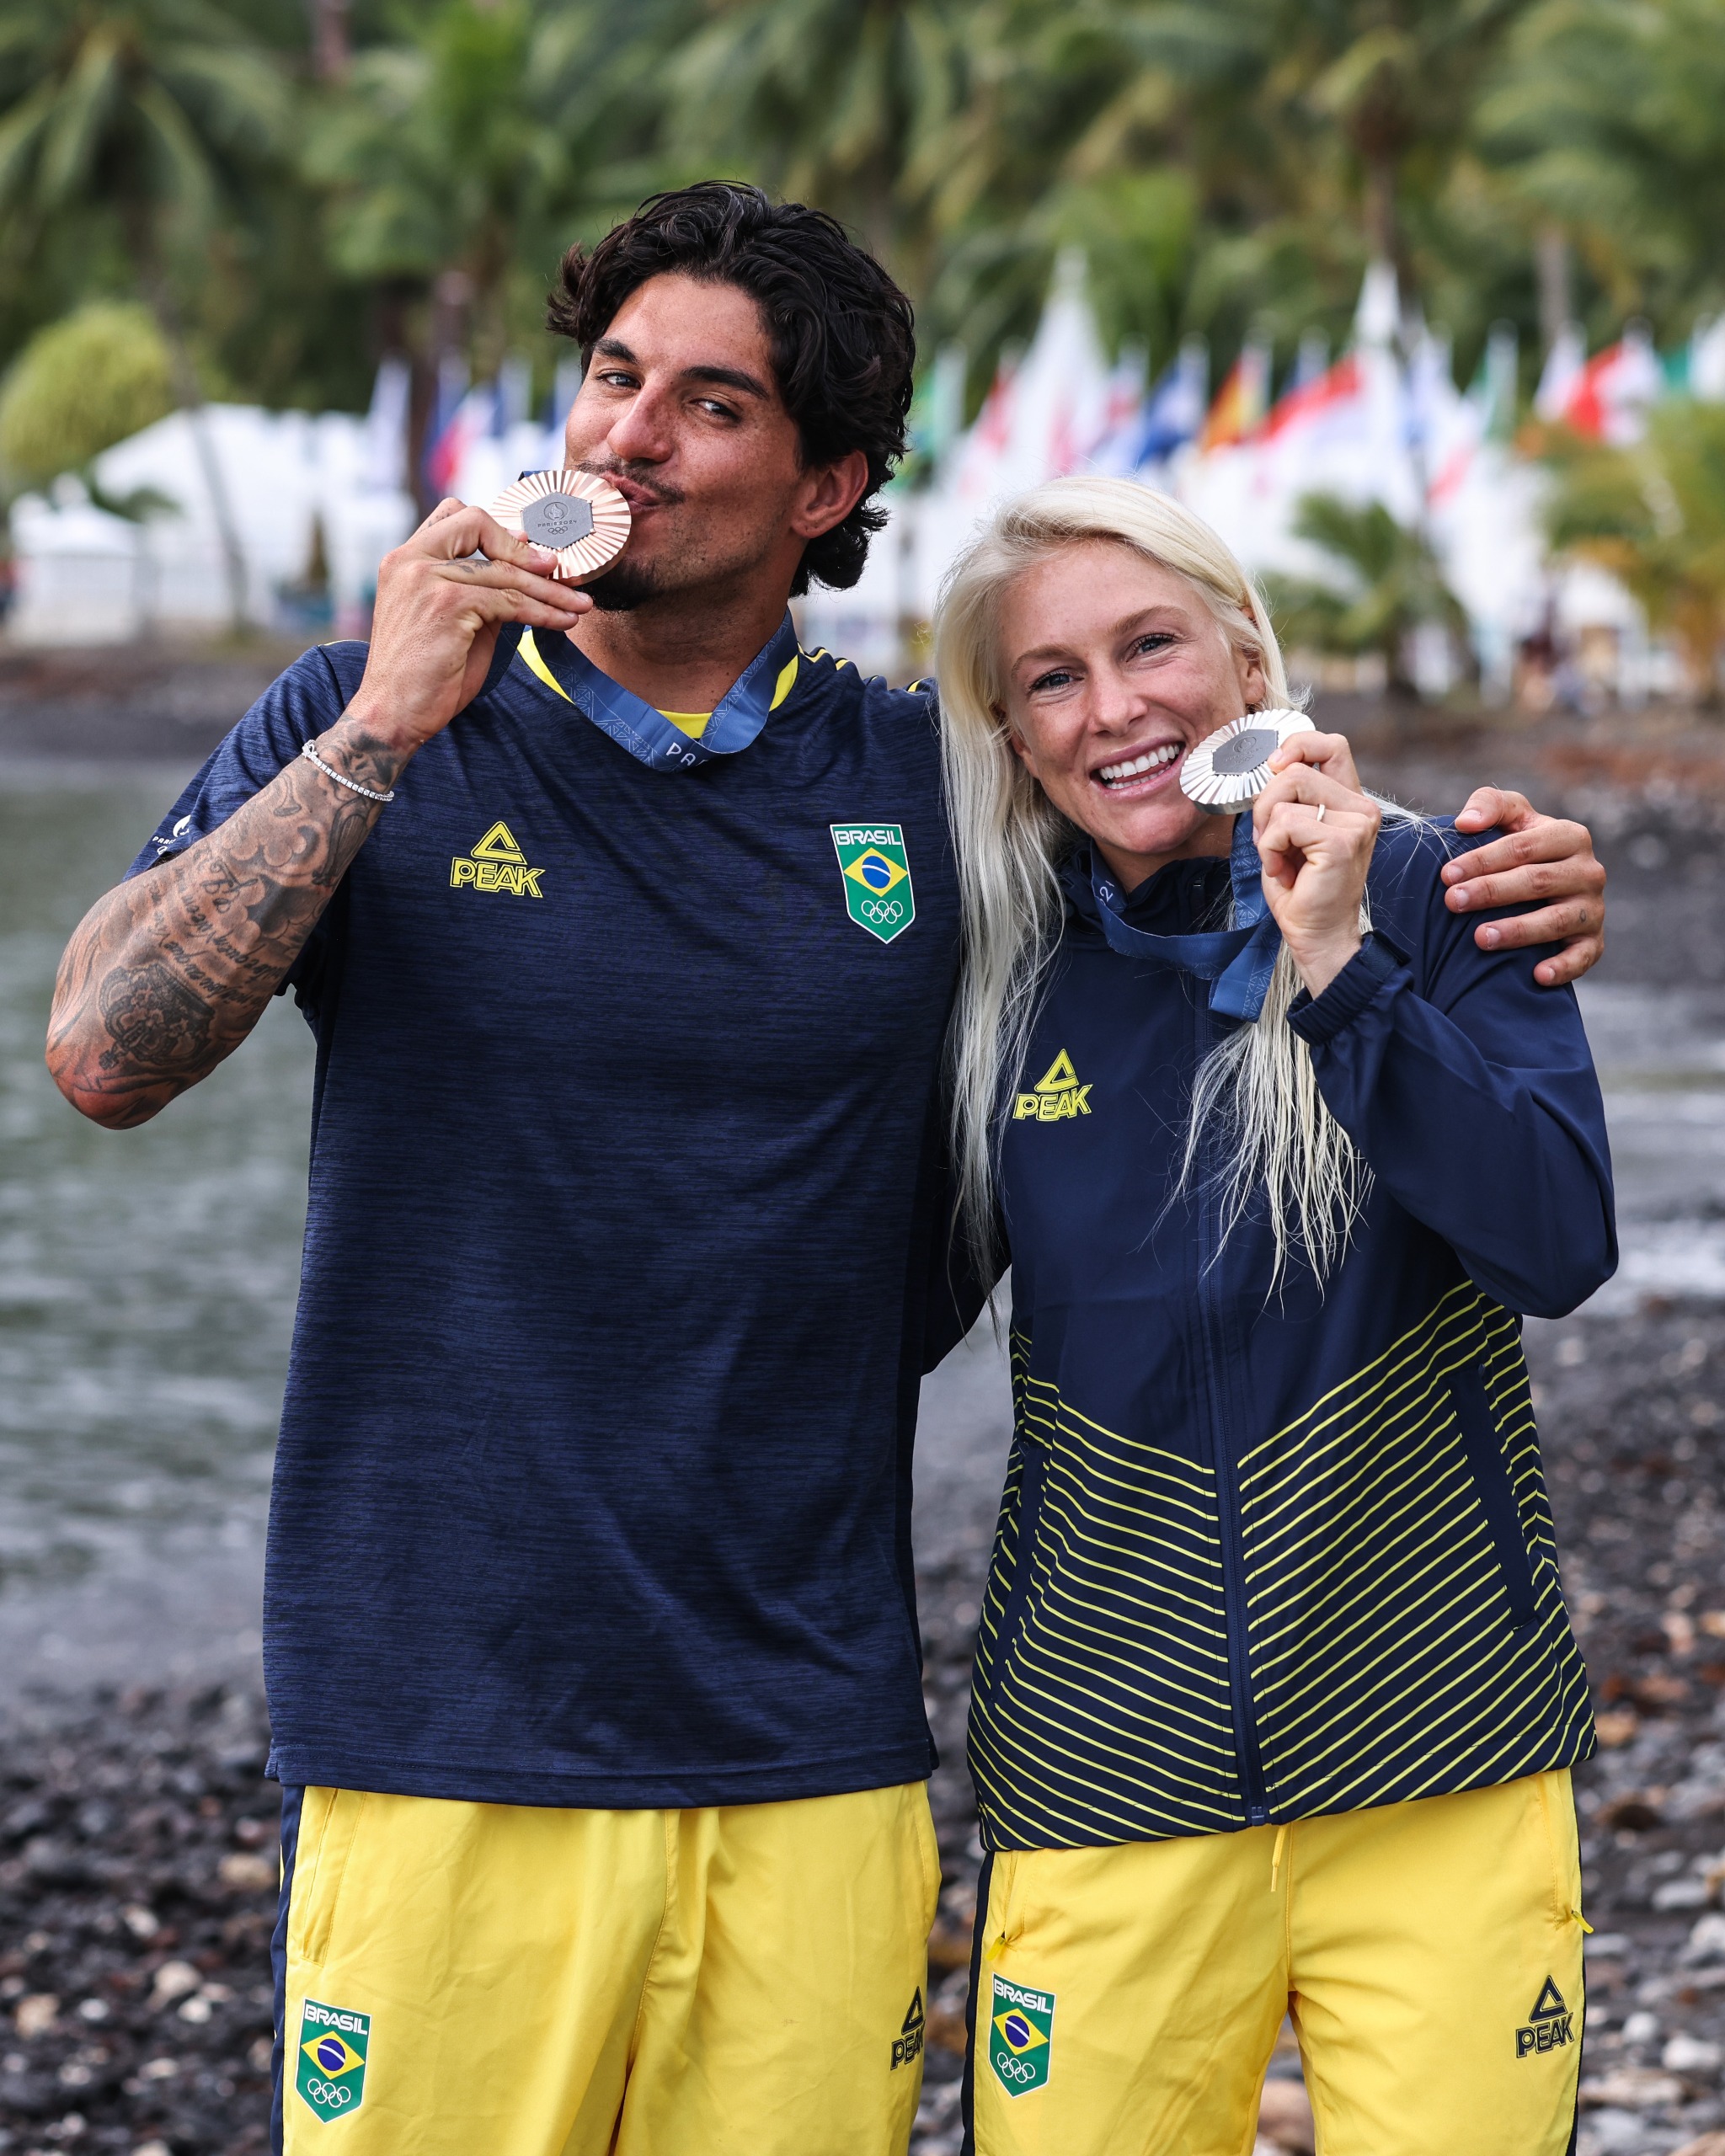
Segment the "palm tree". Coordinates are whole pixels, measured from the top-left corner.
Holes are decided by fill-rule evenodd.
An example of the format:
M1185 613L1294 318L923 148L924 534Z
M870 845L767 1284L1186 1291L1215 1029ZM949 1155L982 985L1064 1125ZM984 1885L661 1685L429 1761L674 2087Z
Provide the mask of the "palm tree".
M991 375L995 346L1033 330L1054 264L1064 248L1078 247L1089 262L1089 289L1108 343L1136 337L1164 359L1184 329L1215 325L1198 319L1193 279L1215 234L1204 177L1193 170L1178 142L1178 109L1192 85L1146 67L1126 33L1121 8L1049 8L1036 0L1000 0L970 8L952 36L963 67L928 168L932 269L926 287L933 327L942 334L963 336Z
M1619 577L1644 607L1652 627L1675 636L1696 693L1709 702L1718 699L1718 663L1725 639L1725 407L1680 398L1653 408L1643 442L1623 449L1556 433L1547 439L1547 459L1556 481L1546 511L1547 532L1553 547L1594 560Z
M1472 117L1504 41L1532 0L1104 0L1057 10L1040 0L991 0L969 8L956 40L963 58L962 95L942 133L931 210L939 245L931 291L937 328L980 342L1027 329L1057 248L1077 239L1092 253L1103 310L1165 353L1184 331L1210 334L1222 356L1256 324L1288 349L1309 325L1344 334L1365 264L1375 256L1396 262L1404 296L1435 296L1467 344L1494 315L1515 311L1528 280L1526 247L1505 222L1471 144ZM1108 233L1130 226L1140 236L1138 275L1108 268Z
M14 221L25 242L47 243L71 219L95 209L116 224L139 288L168 343L177 398L188 415L222 548L231 619L237 631L245 622L245 563L209 430L170 268L174 246L207 229L242 173L281 137L289 98L284 77L247 34L209 0L13 0L0 28L0 211Z
M934 235L932 213L950 144L946 131L962 100L967 71L964 38L985 11L957 0L723 0L674 58L661 139L664 151L691 172L717 165L828 210L848 223L916 291L926 279Z
M553 179L558 147L535 106L531 69L534 23L526 0L483 6L476 0L448 0L414 18L404 40L360 51L350 63L344 96L327 99L308 140L304 165L310 178L328 191L328 238L333 263L345 275L370 281L393 280L427 288L441 272L457 271L467 280L486 355L495 364L505 344L504 291L526 229Z
M1353 655L1381 654L1392 692L1407 696L1416 692L1407 659L1413 632L1422 625L1437 623L1461 644L1467 627L1465 611L1449 588L1424 535L1400 524L1383 504L1353 504L1324 493L1303 497L1293 527L1295 535L1331 558L1334 574L1323 580L1271 576L1263 579L1281 638L1290 647Z
M1666 334L1688 328L1696 315L1725 306L1725 159L1721 159L1719 112L1725 108L1725 37L1717 0L1543 0L1511 40L1502 75L1478 114L1479 140L1523 205L1529 225L1546 219L1573 237L1599 296L1595 327L1603 334L1632 314L1646 314Z
M355 50L340 87L324 93L301 162L305 177L323 194L327 257L339 275L372 288L387 310L389 342L413 360L414 446L432 416L435 382L446 361L492 376L510 350L538 337L545 291L570 239L593 236L665 179L646 152L665 97L665 58L695 0L638 0L627 21L595 0L438 0L418 13L398 14L392 40Z

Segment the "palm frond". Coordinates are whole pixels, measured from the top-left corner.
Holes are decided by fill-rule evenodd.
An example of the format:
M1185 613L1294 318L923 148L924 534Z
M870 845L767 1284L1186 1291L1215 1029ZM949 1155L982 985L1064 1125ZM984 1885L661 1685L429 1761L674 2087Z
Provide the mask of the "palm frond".
M105 125L120 104L123 93L121 41L115 32L105 27L93 31L79 45L61 86L44 141L38 176L45 204L52 208L64 204L93 168Z

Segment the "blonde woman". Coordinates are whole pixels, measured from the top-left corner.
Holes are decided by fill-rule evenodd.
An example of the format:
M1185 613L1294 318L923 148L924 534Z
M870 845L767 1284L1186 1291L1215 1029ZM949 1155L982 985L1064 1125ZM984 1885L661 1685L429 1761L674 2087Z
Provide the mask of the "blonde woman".
M1291 2012L1327 2156L1561 2156L1575 2122L1583 1927L1569 1769L1594 1743L1583 1668L1563 1609L1515 1314L1567 1312L1614 1269L1613 1202L1600 1098L1573 995L1535 985L1535 952L1484 949L1443 903L1450 828L1391 814L1361 790L1345 740L1316 731L1293 740L1249 818L1205 815L1180 790L1183 754L1225 722L1290 700L1273 628L1247 579L1217 536L1172 502L1124 483L1072 479L1043 488L999 516L949 579L936 644L968 947L953 1059L969 1222L1012 1264L1016 1432L980 1642L969 1746L988 1855L979 1897L970 2145L983 2156L1244 2156L1277 2028ZM1257 1017L1225 968L1266 905L1280 942Z

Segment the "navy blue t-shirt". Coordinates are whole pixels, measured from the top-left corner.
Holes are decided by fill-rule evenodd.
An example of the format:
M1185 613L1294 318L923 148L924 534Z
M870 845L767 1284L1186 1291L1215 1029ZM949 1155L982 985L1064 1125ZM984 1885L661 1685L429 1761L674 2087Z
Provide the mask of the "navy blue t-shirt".
M941 797L932 702L805 653L760 736L745 750L681 773L647 768L536 675L510 632L480 696L414 759L290 978L318 1042L304 1270L272 1497L264 1612L273 1770L283 1781L500 1802L679 1807L836 1793L921 1778L932 1769L909 1557L910 1454L919 1376L963 1330L944 1289L946 1198L937 1075L957 962L958 898ZM174 805L133 873L211 832L340 714L363 671L362 645L309 651L254 706ZM560 680L572 662L564 642L538 647ZM908 924L883 935L883 885Z

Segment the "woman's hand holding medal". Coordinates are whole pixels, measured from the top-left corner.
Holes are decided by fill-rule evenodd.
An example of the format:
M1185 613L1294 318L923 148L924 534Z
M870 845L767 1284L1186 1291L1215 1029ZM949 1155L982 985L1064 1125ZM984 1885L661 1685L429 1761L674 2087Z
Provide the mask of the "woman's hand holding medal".
M1380 808L1361 789L1348 742L1341 735L1310 730L1287 740L1270 760L1275 776L1252 803L1253 834L1262 862L1265 896L1306 990L1318 996L1361 947L1360 908L1381 820Z

